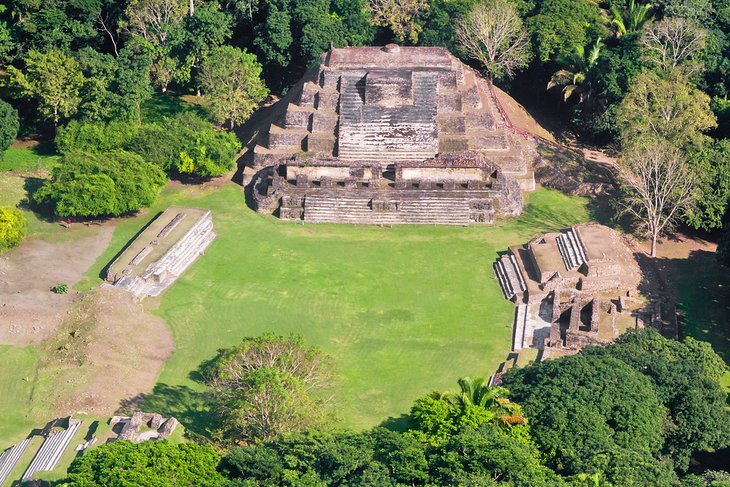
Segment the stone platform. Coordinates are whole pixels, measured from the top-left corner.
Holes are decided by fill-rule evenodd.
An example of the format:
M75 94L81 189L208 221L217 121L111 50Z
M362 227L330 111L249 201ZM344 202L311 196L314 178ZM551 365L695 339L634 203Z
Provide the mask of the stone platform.
M262 172L253 179L258 211L277 211L282 218L303 220L382 224L399 223L467 224L493 222L493 216L513 216L521 211L522 201L513 191L534 189L533 163L539 158L534 141L510 129L499 109L489 82L440 47L404 47L391 44L387 46L333 49L324 55L318 69L310 70L303 80L292 88L286 97L270 108L266 128L245 136L253 153L252 166ZM383 215L365 211L366 206L379 206L381 201L394 201L390 206L409 210L402 214ZM286 197L303 199L302 212L293 211L284 201ZM485 200L493 210L492 217L474 212ZM291 184L281 184L277 176Z
M130 292L140 300L146 296L158 296L183 274L188 267L200 256L216 237L213 227L212 215L209 210L185 207L171 206L157 217L124 251L108 268L106 279L112 285Z

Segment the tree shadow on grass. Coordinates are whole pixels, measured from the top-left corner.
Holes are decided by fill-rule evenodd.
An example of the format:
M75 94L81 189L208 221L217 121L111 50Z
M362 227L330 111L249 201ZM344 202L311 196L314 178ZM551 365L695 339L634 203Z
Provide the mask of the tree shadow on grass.
M119 411L121 413L130 414L136 411L140 411L160 413L164 416L173 416L182 423L188 436L209 439L212 432L220 427L220 423L212 411L210 391L204 390L195 390L186 386L175 386L162 383L158 383L150 394L139 394L128 399L121 401Z

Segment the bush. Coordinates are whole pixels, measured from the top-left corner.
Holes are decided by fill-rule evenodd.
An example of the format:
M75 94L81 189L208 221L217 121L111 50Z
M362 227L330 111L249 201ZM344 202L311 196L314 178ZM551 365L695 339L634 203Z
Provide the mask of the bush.
M17 246L27 234L27 221L22 212L14 208L8 207L0 207L0 253Z
M72 120L67 126L59 128L55 140L56 148L60 153L79 152L102 153L125 148L136 134L138 127L127 122L116 121L106 124L101 122L87 123Z
M57 294L67 294L69 289L68 285L65 283L58 283L53 288L52 286L51 291Z
M234 159L241 145L234 134L216 130L212 123L192 113L185 113L159 123L143 125L127 148L138 154L148 161L157 164L166 171L179 174L191 174L202 177L212 177L219 176L233 168Z
M35 202L53 205L55 214L62 217L75 216L85 217L116 216L135 211L152 204L166 180L164 173L157 166L146 162L136 154L120 150L116 150L103 155L99 154L75 152L64 155L61 164L54 169L51 180L44 183L33 196Z
M0 99L0 160L3 154L11 145L17 136L20 125L17 111L9 104Z

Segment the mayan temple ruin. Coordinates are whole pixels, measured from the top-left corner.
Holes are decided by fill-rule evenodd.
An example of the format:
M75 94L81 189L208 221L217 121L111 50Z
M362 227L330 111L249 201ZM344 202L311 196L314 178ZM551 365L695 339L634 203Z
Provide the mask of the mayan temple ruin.
M629 328L649 326L661 328L661 310L657 302L649 304L638 292L642 277L640 268L623 236L610 228L596 224L581 224L559 232L545 234L532 239L526 245L510 247L494 264L495 273L506 298L514 301L516 305L513 332L513 350L518 351L525 348L536 348L542 351L542 358L576 353L586 345L600 345L609 343Z
M253 196L258 211L276 213L281 219L369 224L492 224L496 218L519 215L523 207L522 191L534 190L533 164L538 157L534 142L521 130L512 125L499 102L494 86L441 47L405 47L392 44L382 47L334 48L324 55L320 66L311 70L282 100L266 110L270 112L261 129L248 139L253 153Z

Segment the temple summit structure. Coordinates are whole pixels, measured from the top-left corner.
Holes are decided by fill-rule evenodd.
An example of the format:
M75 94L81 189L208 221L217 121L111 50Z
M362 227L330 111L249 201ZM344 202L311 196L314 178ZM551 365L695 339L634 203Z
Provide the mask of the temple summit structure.
M278 214L281 219L317 222L373 224L492 224L495 218L517 216L523 207L522 191L534 190L533 164L538 157L535 141L509 121L492 85L441 47L405 47L392 44L382 47L333 48L323 55L321 65L310 70L285 97L258 116L259 129L247 138L254 157L250 163L257 172L252 181L256 210Z

